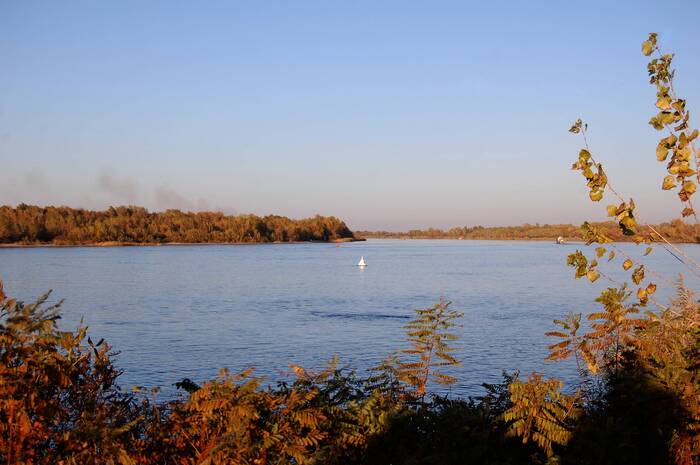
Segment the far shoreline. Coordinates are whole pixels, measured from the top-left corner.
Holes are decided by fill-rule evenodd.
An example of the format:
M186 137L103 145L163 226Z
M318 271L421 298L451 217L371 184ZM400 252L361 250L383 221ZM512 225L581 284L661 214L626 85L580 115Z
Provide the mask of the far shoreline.
M385 237L363 236L365 240L408 240L444 240L461 241L465 242L470 241L489 241L512 242L518 241L525 242L551 242L556 245L579 244L587 245L584 240L578 238L574 238L566 240L561 244L557 243L555 238L473 238L441 237ZM668 240L673 244L693 244L700 245L699 241L686 241ZM636 243L632 240L613 240L612 243L620 244L629 243ZM653 244L663 244L659 240Z
M311 243L320 244L335 244L355 242L365 242L366 238L345 238L326 241L311 240L307 241L283 241L261 242L198 242L194 243L180 242L166 242L162 243L154 242L123 242L113 241L93 243L68 244L44 243L6 243L0 244L0 249L45 248L98 248L121 247L168 247L191 246L258 245L275 245L298 244L307 244Z

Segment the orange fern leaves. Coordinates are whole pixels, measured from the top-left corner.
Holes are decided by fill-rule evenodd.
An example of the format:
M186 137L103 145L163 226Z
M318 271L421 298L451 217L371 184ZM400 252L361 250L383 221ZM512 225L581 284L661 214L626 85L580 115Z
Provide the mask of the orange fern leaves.
M504 412L503 417L505 421L510 422L508 429L509 434L521 437L523 444L533 440L548 456L553 456L553 445L566 445L572 435L569 424L578 414L577 402L578 395L571 396L561 393L562 382L557 380L544 380L541 374L533 372L525 383L518 379L509 385L512 406Z
M559 341L548 346L550 353L545 360L553 361L567 359L573 355L578 364L581 358L590 372L594 375L604 366L609 368L619 362L625 350L633 346L637 337L637 331L645 326L649 320L631 317L639 312L639 308L635 305L626 305L625 302L631 294L624 285L620 289L610 288L603 291L596 301L602 305L602 311L592 312L587 316L587 320L591 321L591 330L580 336L579 331L581 327L581 314L570 314L563 320L553 320L562 330L546 332L547 336L559 338Z
M412 388L416 397L422 399L426 393L429 381L442 385L450 385L457 381L454 377L441 371L446 367L457 366L462 363L451 354L455 349L448 344L459 337L449 330L457 325L456 320L464 315L460 312L450 309L451 302L441 300L431 308L416 310L416 317L406 325L408 340L412 347L401 352L411 356L415 361L400 361L396 371L399 380Z
M640 312L637 304L627 305L626 301L631 294L625 284L619 288L606 288L595 301L602 305L603 311L590 313L587 318L591 322L591 331L584 336L586 340L590 341L590 348L595 357L589 364L589 368L594 374L600 366L605 366L613 371L617 369L625 352L633 348L638 335L638 331L645 326L648 319L632 317Z
M544 334L547 336L561 338L559 342L549 345L550 354L546 358L546 360L554 361L567 359L576 351L581 342L582 337L577 334L580 328L581 314L570 314L566 316L564 320L554 320L554 323L562 329L561 331L551 331Z
M205 383L196 391L171 416L172 429L171 436L175 442L175 448L182 457L197 457L197 463L223 464L234 463L308 463L314 451L325 436L321 426L326 419L322 412L312 405L318 390L291 389L276 391L260 389L260 378L252 377L252 369L233 375L223 369L218 380Z

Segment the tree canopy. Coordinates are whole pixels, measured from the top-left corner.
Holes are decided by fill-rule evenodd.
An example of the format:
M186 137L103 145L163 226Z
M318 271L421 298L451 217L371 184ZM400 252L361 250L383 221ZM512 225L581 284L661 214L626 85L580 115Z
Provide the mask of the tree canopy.
M331 216L316 216L312 218L296 220L282 216L270 215L262 217L250 214L231 216L218 212L183 212L179 210L168 210L161 212L151 212L141 207L129 206L111 207L104 211L95 211L65 207L43 207L21 204L16 207L0 206L0 243L21 243L88 244L109 242L142 244L147 243L239 243L354 240L354 234L341 219Z

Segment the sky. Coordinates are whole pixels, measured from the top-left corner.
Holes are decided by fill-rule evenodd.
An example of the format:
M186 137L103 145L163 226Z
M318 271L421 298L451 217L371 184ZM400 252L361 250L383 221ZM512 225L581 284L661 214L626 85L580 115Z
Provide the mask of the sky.
M654 113L654 94L639 47L649 32L656 31L665 50L676 52L676 89L692 110L700 108L700 1L655 2L467 1L251 1L195 2L88 1L54 2L0 0L0 204L65 205L99 210L111 205L137 204L156 211L171 208L308 217L317 214L339 216L353 229L405 230L415 228L536 223L572 223L603 219L608 198L592 205L580 174L571 170L582 141L566 131L578 116L589 122L589 143L617 191L634 199L644 221L663 221L676 217L681 206L674 194L659 190L665 169L654 157L658 133L646 123Z

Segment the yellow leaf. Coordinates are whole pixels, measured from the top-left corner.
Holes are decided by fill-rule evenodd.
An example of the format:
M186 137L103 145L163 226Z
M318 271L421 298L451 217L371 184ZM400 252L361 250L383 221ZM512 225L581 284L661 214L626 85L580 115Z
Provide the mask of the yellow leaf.
M643 265L640 265L639 267L635 269L632 275L632 279L635 284L639 285L644 278L645 274Z
M697 188L694 182L690 180L687 181L683 183L683 190L689 194L691 194L695 193Z
M628 216L624 216L620 221L626 228L631 229L635 228L637 226L635 221L632 217Z
M645 289L639 288L637 292L637 296L639 300L640 304L644 305L648 302L648 298L647 293Z
M661 109L662 110L667 110L671 109L671 102L669 98L667 97L662 97L657 100L656 104L657 108Z
M595 282L600 276L600 273L596 270L589 270L587 273L587 277L591 282Z
M574 122L569 130L569 132L575 133L579 133L583 124L581 119L579 118Z
M632 260L628 259L623 262L623 269L625 270L629 270L633 265L633 264Z
M685 100L681 99L677 99L671 104L672 108L678 111L679 112L683 112L685 108Z
M596 190L592 190L589 192L589 196L592 201L596 201L596 202L601 200L603 196L603 191L598 189L594 189Z
M669 190L675 187L676 186L675 181L675 177L670 175L665 177L663 181L662 188L664 190Z
M676 150L676 158L680 160L687 161L691 160L692 154L692 149L690 145L685 145L685 146Z
M644 41L642 45L642 53L646 56L650 56L653 51L653 47L650 41Z

